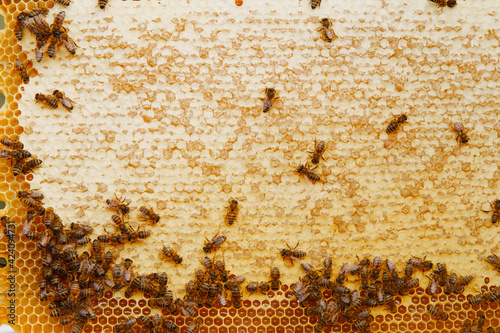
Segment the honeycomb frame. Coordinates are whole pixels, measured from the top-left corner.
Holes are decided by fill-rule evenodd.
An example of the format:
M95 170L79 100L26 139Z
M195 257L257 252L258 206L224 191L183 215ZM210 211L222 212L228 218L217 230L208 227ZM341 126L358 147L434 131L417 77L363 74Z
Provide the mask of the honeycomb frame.
M70 30L80 48L74 58L62 49L56 59L46 59L29 69L32 83L23 86L18 75L5 66L1 69L0 86L7 99L0 112L0 137L18 136L44 160L44 166L32 175L14 177L7 162L0 160L0 200L7 202L5 212L19 224L26 212L16 197L16 191L40 187L55 210L69 221L89 221L99 235L111 215L103 202L117 192L133 201L134 209L145 203L161 213L162 223L152 229L155 239L123 247L122 251L135 259L138 272L169 270L173 286L179 294L199 263L203 241L221 231L230 239L220 250L232 272L254 280L265 280L272 265L281 268L284 284L281 291L264 296L245 294L243 309L197 309L206 322L200 332L313 332L315 321L305 316L291 296L289 287L301 274L299 266L291 267L279 257L279 249L299 241L302 249L309 251L306 260L317 267L326 255L334 255L336 269L344 262L377 255L395 259L399 266L412 255L425 256L434 262L445 261L451 270L464 274L472 269L478 277L462 296L428 296L422 288L399 300L402 313L394 314L376 310L372 331L457 331L462 320L484 313L490 325L498 329L500 315L497 303L470 306L466 301L478 290L491 290L490 278L496 286L497 276L481 259L499 249L492 236L491 216L480 211L497 198L499 171L494 162L498 151L499 66L498 17L493 1L460 1L456 8L440 8L429 2L395 4L358 1L350 5L324 0L320 10L311 10L306 0L293 2L245 0L240 4L189 0L185 7L144 2L110 0L105 12L93 5L73 3L66 9L50 1L37 3L51 9L48 18L65 9ZM36 283L33 278L42 262L33 244L16 232L17 281L18 332L46 332L60 326L48 314L48 307L35 299ZM34 41L31 35L18 43L13 33L16 13L34 8L37 2L3 1L1 7L7 24L3 31L0 62L33 59ZM110 330L122 315L148 313L138 294L129 300L104 296L97 322L85 328L85 332ZM314 185L292 171L307 159L315 138L328 140L327 153L318 170L324 181ZM79 107L70 114L41 107L33 101L34 92L48 92L56 85L76 97ZM144 249L159 249L163 242L173 244L189 264L177 268ZM281 97L267 116L260 113L262 89L274 85ZM424 309L428 302L442 302L451 315L448 323L433 322ZM327 45L316 31L321 17L332 17L338 39ZM230 228L223 221L229 197L236 197L243 205L237 222ZM383 132L392 115L408 111L410 121L393 136ZM459 147L449 126L452 121L462 121L472 137L469 144ZM108 86L102 89L93 74L110 72ZM121 25L116 18L123 14L133 16L133 24ZM348 332L352 326L344 322L326 330ZM184 170L187 179L173 179L174 170ZM0 324L7 321L4 307L0 307ZM159 13L143 13L145 3ZM200 42L195 50L185 47L190 41ZM7 245L0 242L0 256L6 255ZM69 81L60 76L75 68ZM169 20L160 20L163 12L173 13ZM173 227L177 239L162 230ZM90 109L90 118L77 118ZM385 188L374 186L375 181L384 182ZM432 248L422 252L421 242ZM235 24L242 25L236 32L230 31ZM97 133L84 120L100 129ZM2 286L8 286L2 274Z

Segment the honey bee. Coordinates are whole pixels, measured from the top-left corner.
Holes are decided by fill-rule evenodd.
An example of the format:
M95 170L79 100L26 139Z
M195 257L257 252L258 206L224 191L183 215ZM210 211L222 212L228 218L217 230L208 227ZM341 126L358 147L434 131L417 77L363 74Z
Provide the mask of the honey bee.
M412 264L414 268L418 268L425 272L426 271L432 269L433 265L434 264L430 261L423 259L417 257L413 257L409 259L408 263L410 263Z
M492 224L496 224L500 219L500 200L496 199L493 203L490 204L492 209L493 210L487 211L483 210L483 212L489 213L487 212L493 212L491 222L492 220Z
M71 0L55 0L55 4L56 3L60 4L64 6L69 6L71 2Z
M168 260L172 260L174 263L179 264L182 262L183 258L179 256L177 252L173 249L170 247L166 247L164 246L162 250L163 254L167 257Z
M477 305L481 303L486 301L485 294L479 294L474 296L468 300L468 303L473 305Z
M21 13L17 16L16 20L16 24L14 28L14 33L17 39L20 41L22 40L24 32L24 22L27 18L28 17L25 13Z
M41 102L47 105L52 108L57 108L58 106L58 99L55 97L51 95L46 95L41 93L37 93L35 96L35 101L37 102Z
M71 111L73 108L73 101L67 97L66 97L64 93L58 90L54 90L53 92L53 96L69 111Z
M283 249L279 252L284 260L289 259L293 266L293 260L298 260L306 256L306 252L301 250L296 250L299 244L299 242L298 241L296 245L293 249L287 244L285 245L287 245L289 249Z
M275 267L271 269L271 273L270 275L271 277L271 281L269 281L270 286L272 290L279 290L282 283L281 284L280 277L280 272L278 268L276 267Z
M241 292L238 286L234 286L233 290L232 288L231 298L233 306L235 309L241 308L242 304L241 297Z
M24 147L23 143L17 140L8 138L4 138L0 140L0 143L5 146L9 147L16 150L22 150Z
M26 191L18 191L17 196L19 198L31 198L37 201L40 201L44 199L44 195L40 192L37 190L28 190Z
M494 254L488 256L485 260L493 266L496 270L500 272L500 257ZM497 201L499 201L498 199Z
M236 220L238 212L238 201L233 199L230 199L229 201L230 205L229 207L229 211L226 216L226 220L229 225L232 225Z
M30 80L30 76L27 71L27 66L28 66L33 63L32 62L31 60L27 62L27 64L26 65L22 63L22 61L18 59L16 59L14 68L18 73L22 80L24 84L28 84Z
M332 42L333 39L337 37L332 28L332 24L330 20L327 18L323 18L320 22L322 26L318 28L318 31L322 32L322 39L328 42Z
M179 308L181 312L184 316L188 316L195 317L197 314L193 307L192 307L179 298L175 301L175 303Z
M259 283L257 282L251 282L246 286L246 290L252 294L255 292L257 292L259 289Z
M321 3L321 0L311 0L310 3L312 9L314 9L318 7L320 7Z
M141 206L139 210L140 210L141 215L141 219L145 221L150 221L154 224L158 223L160 219L160 216L154 213L154 211L143 206Z
M391 133L399 129L402 125L404 123L407 121L407 116L404 114L402 114L398 116L394 116L394 117L389 124L386 130L387 133Z
M346 277L350 270L351 265L348 263L344 263L340 270L338 277L336 278L336 282L340 284L343 284L346 279Z
M469 140L468 135L467 137L466 131L462 123L458 122L454 122L452 125L452 127L453 131L457 134L456 139L459 143L460 146L467 143Z
M217 235L213 237L211 241L208 241L208 238L204 245L203 250L205 253L209 253L216 250L220 245L226 241L227 237L222 235Z
M104 10L108 2L108 0L98 0L98 5L100 8L100 9Z
M429 0L432 2L437 4L441 7L447 6L451 8L455 6L457 4L456 1L457 0Z
M30 197L26 197L28 198L22 198L20 201L26 206L30 208L33 208L35 211L41 207L42 207L42 203ZM44 208L44 212L45 214L45 210Z
M27 15L27 18L23 22L24 27L34 34L38 38L45 38L51 35L52 33L49 25L38 11L33 11Z
M308 163L305 164L307 165L300 165L295 171L304 176L305 176L312 181L315 182L320 180L320 176L318 175L314 172L311 170L314 170L316 167L312 169L310 169Z
M28 158L32 156L30 152L26 150L13 150L9 148L3 149L5 150L0 151L0 158L11 159L18 160L22 160Z
M431 281L428 287L429 294L433 295L437 294L439 286L435 279L434 278L430 278L428 277Z
M320 141L318 144L315 139L315 147L314 151L310 151L309 153L311 154L312 158L311 162L314 164L318 164L320 160L320 158L324 160L323 156L322 156L326 149L326 145L325 141Z
M33 170L35 168L39 166L43 163L43 161L37 158L26 161L14 166L13 171L14 176L16 176L22 173L22 174L26 174Z
M440 307L429 305L427 306L427 310L435 320L439 320L446 321L448 318L449 317L447 313L443 311Z
M77 44L69 37L66 31L63 31L59 37L59 40L63 43L68 52L73 55L76 53Z
M307 277L312 280L318 280L320 276L319 275L319 274L310 263L302 262L301 265L302 269L307 273Z
M58 36L59 36L63 28L62 25L64 22L65 17L65 13L66 12L62 11L55 16L53 24L51 26L51 30L53 35L57 37Z
M133 317L131 317L125 320L122 320L120 324L119 324L114 328L116 333L121 333L130 331L135 324L137 323L137 319Z
M107 199L106 202L108 205L108 209L116 210L120 216L128 215L130 208L127 206L129 205L131 201L130 200L122 199L118 199L115 193L115 198Z
M203 319L198 317L199 318L194 319L193 322L190 323L187 328L186 333L196 333L200 327L203 322ZM99 0L102 1L104 0Z
M273 88L265 88L264 90L266 97L267 98L262 99L260 99L264 101L263 108L263 112L266 113L270 110L273 105L275 100L279 98L276 95L276 90Z

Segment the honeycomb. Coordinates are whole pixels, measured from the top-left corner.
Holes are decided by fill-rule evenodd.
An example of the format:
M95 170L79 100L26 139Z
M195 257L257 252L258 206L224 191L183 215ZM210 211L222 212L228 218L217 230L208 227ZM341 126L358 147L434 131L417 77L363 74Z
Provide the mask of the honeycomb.
M269 1L261 0L161 2L110 0L104 12L93 2L74 1L66 8L51 1L3 1L1 5L6 27L1 32L0 63L33 60L27 86L9 65L0 66L0 88L6 99L0 110L0 137L18 138L45 163L31 174L14 177L9 162L0 158L0 201L7 203L3 212L20 225L27 211L16 197L17 190L40 189L64 222L82 221L94 227L93 238L108 231L112 213L104 202L115 195L131 200L133 226L153 232L148 239L115 247L120 259L133 258L136 273L167 271L175 294L182 297L186 283L200 266L203 243L217 234L228 236L214 257L223 258L233 274L246 276L246 281L268 281L271 266L281 269L282 290L264 295L243 293L243 307L196 308L203 321L201 333L313 332L317 319L307 316L290 289L303 273L299 265L282 260L278 252L288 244L308 252L304 260L319 268L327 254L334 258L334 272L345 262L376 256L393 259L401 272L408 257L417 256L447 264L449 271L477 276L461 295L427 294L427 278L419 272L420 287L396 299L397 313L390 313L381 307L373 308L372 332L457 332L465 319L485 314L487 326L500 328L498 302L471 305L466 301L479 292L495 289L498 274L482 259L499 250L491 220L490 203L497 199L499 171L497 160L500 127L497 122L500 99L498 12L495 0L459 1L455 8L440 7L428 1L388 2L384 0L342 2L326 0L314 11L307 1ZM36 296L42 259L34 243L27 240L16 228L16 332L57 332L63 328ZM27 32L20 43L13 33L18 13L37 6L49 8L48 23L59 11L66 11L65 25L79 48L74 56L61 47L55 59L34 60L35 38ZM85 326L84 332L110 332L124 318L162 312L149 307L141 293L130 298L107 290L102 298L93 300L97 320ZM316 139L328 142L324 158L315 171L322 179L315 184L293 171L308 160ZM76 102L73 111L46 108L33 100L36 93L50 93L57 88ZM138 207L151 206L162 218L155 227L138 221ZM319 20L328 16L338 37L329 44L321 39ZM264 88L275 87L279 98L268 114L261 113ZM229 227L224 221L230 197L238 200L241 206L236 223ZM464 124L471 141L460 147L450 125L458 120ZM161 259L160 248L171 245L184 259L180 266ZM408 122L394 134L384 132L393 115L408 114ZM433 320L426 309L429 304L439 304L450 316L445 322ZM11 299L4 293L0 298L0 324L9 322L7 306ZM342 319L324 332L350 332L353 325ZM164 314L186 332L189 318ZM2 290L9 290L7 266L0 275ZM7 257L8 245L5 237L0 244L0 257Z

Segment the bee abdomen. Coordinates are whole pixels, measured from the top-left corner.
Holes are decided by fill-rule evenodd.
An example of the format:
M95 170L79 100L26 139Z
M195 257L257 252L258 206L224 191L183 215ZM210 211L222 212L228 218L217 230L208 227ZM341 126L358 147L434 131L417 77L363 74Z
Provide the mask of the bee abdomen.
M317 175L317 174L313 172L309 172L307 175L308 178L312 181L319 181L320 179L319 175Z
M321 0L311 0L310 5L311 3L311 8L314 9L318 7L320 7L321 3Z
M500 214L493 214L492 217L492 224L496 224L500 219Z
M102 9L104 10L107 4L108 0L99 0L98 2L98 6Z
M395 123L390 123L392 124L389 124L386 130L387 133L390 133L395 131L399 128L399 124Z

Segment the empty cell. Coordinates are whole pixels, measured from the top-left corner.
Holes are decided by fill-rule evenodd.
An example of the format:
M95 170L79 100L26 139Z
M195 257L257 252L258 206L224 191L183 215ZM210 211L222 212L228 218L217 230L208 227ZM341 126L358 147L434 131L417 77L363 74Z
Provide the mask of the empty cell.
M436 329L441 330L444 328L444 323L441 321L436 321Z
M238 312L238 316L241 317L245 317L246 315L246 310L244 309L239 309Z
M137 301L133 299L131 299L130 301L129 299L128 305L131 307L135 307L137 303Z
M427 296L423 296L422 298L421 296L420 303L421 303L425 305L429 304L429 298Z
M298 317L302 317L304 314L304 310L301 308L299 308L295 310L295 316Z
M276 329L277 333L283 333L285 332L284 327L280 326L279 325Z
M250 325L252 321L251 318L246 317L244 318L243 319L243 324L244 326L248 326Z
M266 328L266 333L275 333L275 327L269 326Z
M259 307L260 305L260 301L258 300L254 300L252 303L253 306L255 307Z
M228 329L229 333L237 333L237 328L234 326L230 326Z
M222 326L223 322L222 318L218 317L214 319L214 324L217 326Z
M104 316L99 316L98 319L99 324L104 325L108 324L107 323L107 318Z
M425 323L423 322L418 322L417 326L418 328L418 330L423 331L426 327Z
M257 309L257 315L260 317L264 316L266 312L267 311L262 308L258 308L260 309ZM272 311L272 312L274 316L274 311L273 309L268 309L267 308L268 314L270 310Z
M108 308L104 308L103 312L105 316L109 316L107 317L111 316L112 312L113 312L111 308L107 307Z
M263 317L262 319L262 323L265 325L269 325L271 321L272 320L268 317Z
M205 317L207 316L209 311L207 311L209 310L205 308L201 308L199 311L200 316Z
M256 317L252 319L252 322L254 326L258 326L261 325L261 318Z
M224 325L227 326L231 325L232 323L232 319L230 317L226 317L225 319L224 317Z
M292 308L296 308L298 305L298 304L297 300L292 300L290 301L290 305Z
M279 318L275 317L272 317L271 320L271 324L275 326L279 325L280 321ZM307 320L304 322L301 321L301 325L302 323L303 325L307 323Z
M288 307L288 301L286 300L282 300L280 304L281 306L281 307L285 308Z
M219 333L227 333L227 327L223 326L219 328Z
M134 316L135 315L137 316L141 314L141 309L136 307L136 308L133 309Z
M228 312L229 312L229 315L233 317L237 314L237 310L234 308L230 308Z
M209 315L210 317L214 317L218 315L218 311L215 309L210 309L209 311Z
M426 324L427 329L431 330L435 329L436 326L434 322L427 322L427 326Z
M140 299L138 303L139 307L145 307L147 305L147 301L143 299Z
M144 308L142 311L143 315L148 316L150 315L151 311L152 310L148 308Z
M204 320L204 324L207 326L209 326L213 325L213 319L211 318L205 318Z
M403 314L407 312L407 308L403 305L401 305L400 307L399 305L398 312L401 314Z
M183 326L185 322L184 318L180 317L179 317L175 319L175 324L180 327L181 326Z
M122 309L118 308L116 308L113 310L113 314L116 316L118 316L122 315Z
M277 309L279 306L279 301L275 300L271 301L271 307L275 309Z

